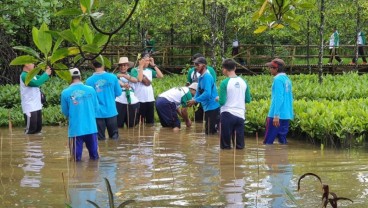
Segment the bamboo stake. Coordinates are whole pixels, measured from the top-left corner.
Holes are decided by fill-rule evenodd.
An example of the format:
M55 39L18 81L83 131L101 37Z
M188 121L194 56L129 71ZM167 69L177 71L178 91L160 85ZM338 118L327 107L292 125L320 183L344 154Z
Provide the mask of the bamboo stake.
M9 125L8 123L9 127L9 133L12 134L12 123L10 113L11 109L9 109L8 112L8 119Z

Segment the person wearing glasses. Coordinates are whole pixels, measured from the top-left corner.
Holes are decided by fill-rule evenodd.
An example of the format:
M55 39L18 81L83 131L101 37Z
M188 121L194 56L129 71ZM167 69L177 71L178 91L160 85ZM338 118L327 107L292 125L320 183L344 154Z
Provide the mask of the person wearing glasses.
M193 61L195 66L196 70L200 75L198 79L198 85L196 93L193 99L187 102L189 108L199 102L202 106L204 111L205 123L205 134L213 134L217 133L218 126L219 122L219 116L220 106L216 99L218 96L216 85L213 78L207 71L207 66L206 68L207 62L204 57L199 57Z
M286 137L289 130L289 126L290 120L292 120L294 116L293 107L293 102L292 83L288 76L286 75L285 70L285 63L282 59L276 58L270 62L266 63L270 70L271 75L274 76L272 87L271 96L271 103L268 115L266 121L266 128L265 137L263 143L268 145L273 143L276 137L277 137L280 144L287 144L287 140Z

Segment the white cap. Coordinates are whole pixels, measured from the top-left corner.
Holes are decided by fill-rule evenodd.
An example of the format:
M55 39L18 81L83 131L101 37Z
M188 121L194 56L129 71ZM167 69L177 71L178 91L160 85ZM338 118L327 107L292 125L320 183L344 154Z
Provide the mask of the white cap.
M194 90L197 90L198 84L197 82L194 82L187 87Z
M70 73L72 77L75 76L81 76L81 74L78 68L73 68L69 70Z

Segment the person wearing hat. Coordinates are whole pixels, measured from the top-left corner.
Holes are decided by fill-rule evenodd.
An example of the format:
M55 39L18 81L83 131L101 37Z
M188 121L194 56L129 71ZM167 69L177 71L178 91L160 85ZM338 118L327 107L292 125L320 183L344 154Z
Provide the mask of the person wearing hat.
M100 106L97 97L96 91L92 87L85 85L81 82L81 75L78 68L73 68L69 70L72 78L71 84L61 92L61 111L67 118L69 122L68 127L69 146L72 156L75 161L80 161L82 157L83 147L83 143L85 143L89 153L89 158L96 161L99 157L98 150L97 131L96 117Z
M115 99L117 111L118 111L117 122L118 127L124 127L124 123L128 127L134 127L138 122L139 102L137 97L135 96L134 91L131 87L131 83L137 83L137 78L133 77L128 73L128 69L133 66L133 62L130 62L127 57L120 57L118 64L119 68L119 72L117 76L119 80L119 83L122 89L122 94Z
M106 140L105 134L106 128L110 139L118 139L119 135L117 123L117 117L118 113L116 108L115 99L122 94L122 90L119 84L118 80L114 74L106 72L103 65L99 61L94 61L93 64L95 71L92 76L91 76L86 80L86 84L94 88L97 94L97 96L100 106L98 113L97 111L96 119L98 131L98 140Z
M137 78L138 82L131 85L132 86L137 97L140 103L139 112L139 118L147 124L154 124L154 109L155 101L152 83L153 78L163 78L163 74L159 68L155 63L153 57L151 57L150 53L145 52L141 54L141 58L139 61L139 65L131 70L131 76Z
M52 72L49 66L48 66L43 74L34 76L32 80L26 85L25 82L27 76L29 72L33 70L36 66L32 63L23 65L23 70L20 76L20 85L21 105L26 125L25 134L36 134L41 132L42 128L42 108L43 106L41 100L41 95L40 86L44 84L49 78Z
M293 106L293 102L292 83L288 76L286 75L285 70L285 62L281 59L277 58L265 64L268 66L271 74L274 78L271 90L271 103L268 115L266 121L266 128L265 137L263 143L266 144L273 144L276 137L277 137L280 144L286 144L287 142L286 137L289 129L289 125L290 121L294 118Z
M186 123L186 126L189 127L191 126L191 122L188 116L187 109L187 101L191 100L195 93L197 89L197 83L193 83L187 87L175 87L168 90L160 94L156 100L156 107L157 113L159 117L161 125L164 127L171 127L175 131L180 130L180 121L178 117L178 114L183 118Z
M205 125L205 134L213 134L217 133L217 130L219 122L219 112L220 106L216 99L218 96L216 85L213 78L207 71L207 66L206 68L207 62L204 57L199 57L193 61L195 65L197 71L200 75L198 81L198 85L196 93L193 99L188 101L189 108L199 102L202 106L204 111Z
M236 75L235 71L236 69L236 63L231 59L225 59L222 64L222 72L227 78L222 81L220 85L219 98L219 104L221 105L220 124L221 128L220 135L220 149L231 149L231 143L233 143L236 149L243 149L245 145L244 138L245 105L245 103L249 103L251 100L251 96L249 86L246 81L242 78Z
M190 68L187 74L187 81L186 86L189 86L191 83L198 82L198 79L200 75L199 73L195 71L195 66L194 66ZM203 107L199 104L195 112L194 116L194 120L197 122L203 122L203 113L204 115ZM211 74L213 78L215 83L216 83L217 79L217 76L215 71L213 67L211 66L207 66L206 64L207 69L206 72ZM204 57L202 54L198 53L195 53L191 59L191 63L192 62L197 58L200 57Z

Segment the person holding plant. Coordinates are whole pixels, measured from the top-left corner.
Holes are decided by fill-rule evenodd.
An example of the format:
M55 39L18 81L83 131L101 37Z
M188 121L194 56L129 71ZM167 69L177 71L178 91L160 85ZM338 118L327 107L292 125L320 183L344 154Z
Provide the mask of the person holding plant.
M26 84L26 78L29 72L33 70L36 66L32 63L23 65L23 70L20 76L20 84L21 104L26 126L25 133L28 134L36 134L41 132L42 128L42 107L40 86L44 84L49 78L52 72L50 67L47 66L45 71L42 75L38 75L34 76L28 84Z
M188 116L187 109L187 101L191 100L195 94L197 89L197 83L193 83L187 87L175 87L168 90L164 92L159 95L156 101L156 107L157 113L159 117L161 125L164 127L171 127L174 131L178 131L181 127L180 122L178 115L182 117L186 123L186 126L189 127L191 126L191 122Z
M339 46L339 34L336 27L334 27L333 32L330 37L329 41L329 45L330 53L329 51L330 57L328 63L328 64L332 64L333 58L334 58L340 63L338 64L342 64L343 61L342 60L337 54L337 49Z
M96 92L92 87L85 85L81 82L81 74L78 68L73 68L69 70L72 78L71 84L61 92L61 108L62 112L68 119L68 126L69 148L72 156L75 161L80 161L82 157L83 147L83 143L85 143L89 153L90 159L95 160L99 159L98 149L96 116L100 106L99 105Z
M200 75L198 81L198 87L194 98L186 103L190 107L200 102L203 107L205 120L205 134L213 134L217 133L217 130L219 122L219 112L220 106L216 99L218 96L216 85L213 78L207 71L207 66L206 68L207 62L204 57L199 57L193 61L195 65L196 70Z
M86 84L94 88L97 94L98 101L100 105L99 109L96 115L96 119L98 131L98 140L106 140L105 133L106 127L110 139L118 139L119 137L117 122L117 117L118 113L116 107L115 98L122 94L122 90L120 87L118 80L114 74L106 72L104 67L99 61L94 61L93 64L95 71L92 76L91 76L86 80Z
M198 77L199 79L200 75L199 73L195 71L195 66L194 66L190 68L187 74L187 81L186 86L188 86L193 83L196 82L198 82ZM194 120L197 122L203 122L203 113L204 115L203 107L199 104L196 110L195 109ZM206 66L207 68L206 73L210 73L213 78L215 83L216 83L217 79L217 76L215 71L213 67L208 65ZM195 54L194 54L191 60L193 62L196 58L203 57L205 56L201 55L203 54L197 53Z
M133 68L131 71L131 76L136 78L138 82L132 84L132 86L140 104L139 113L140 118L143 123L143 121L147 124L154 124L154 103L155 103L153 87L152 84L153 78L163 78L163 74L159 68L155 63L153 57L151 57L150 53L144 52L141 56L138 67Z
M220 106L221 104L220 125L220 149L231 149L231 139L236 149L243 149L245 145L244 138L245 105L245 103L249 103L251 100L251 96L249 86L246 81L241 78L235 74L236 67L236 63L231 59L225 59L222 64L222 72L227 78L221 82L220 86L219 101Z
M118 127L123 127L125 123L128 128L133 127L137 124L139 119L138 115L139 109L139 103L138 99L135 95L134 90L130 87L131 83L137 83L137 78L133 77L128 73L128 69L133 66L133 62L129 62L128 57L121 57L118 64L119 66L119 72L117 76L119 80L119 83L122 88L122 93L118 98L117 96L115 100L118 113L117 119Z
M362 31L359 31L357 35L358 52L358 56L359 54L362 58L363 62L363 64L367 64L367 62L366 58L364 54L364 45L366 44L366 40L365 35ZM349 64L355 64L357 62L357 58L359 57L353 57L352 62Z
M289 130L289 126L290 120L292 120L294 116L293 107L293 103L292 82L288 77L285 72L285 63L282 59L276 58L270 62L266 63L270 70L271 75L275 77L274 78L271 90L271 103L270 107L266 121L266 130L264 139L263 144L272 144L277 136L280 144L287 144L287 140L286 137Z

